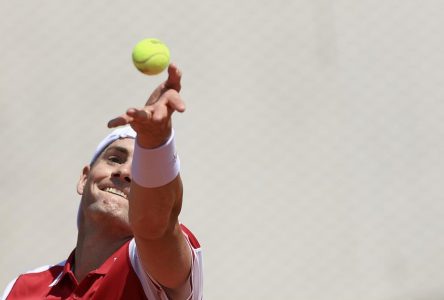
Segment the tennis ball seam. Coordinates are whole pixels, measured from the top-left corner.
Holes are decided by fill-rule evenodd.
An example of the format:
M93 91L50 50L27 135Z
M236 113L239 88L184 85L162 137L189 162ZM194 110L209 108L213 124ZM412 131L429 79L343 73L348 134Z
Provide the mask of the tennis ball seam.
M168 60L169 55L162 53L156 53L149 56L149 57L142 61L137 61L135 60L136 63L144 63L148 61L155 56L165 56Z

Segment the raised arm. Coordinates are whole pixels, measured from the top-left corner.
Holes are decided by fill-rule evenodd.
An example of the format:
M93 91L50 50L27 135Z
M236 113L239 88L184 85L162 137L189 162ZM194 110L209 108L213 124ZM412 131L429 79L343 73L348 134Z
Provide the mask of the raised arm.
M182 184L179 174L171 182L155 187L145 187L133 177L129 198L130 203L129 212L130 222L136 242L138 253L145 271L159 283L168 289L171 294L185 290L187 285L191 267L192 255L191 250L183 234L178 221L178 216L180 212L182 203ZM126 113L110 121L108 126L113 127L130 124L137 133L136 144L143 149L155 149L164 145L170 139L172 132L171 116L176 111L181 112L185 111L185 106L179 94L181 87L181 73L174 64L168 67L168 79L154 91L143 108L129 108ZM133 159L133 171L137 162ZM142 167L150 169L150 164Z

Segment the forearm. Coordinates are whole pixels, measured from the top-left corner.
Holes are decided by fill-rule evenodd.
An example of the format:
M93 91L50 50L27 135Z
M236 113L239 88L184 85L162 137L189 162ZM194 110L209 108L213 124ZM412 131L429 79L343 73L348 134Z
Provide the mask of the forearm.
M167 184L160 187L152 188L146 188L139 185L133 181L131 185L129 214L130 222L134 235L144 239L158 239L173 231L178 220L178 216L180 212L182 204L182 197L183 191L180 176L177 176L174 180Z
M145 238L158 238L177 223L177 218L181 208L182 194L182 183L179 174L180 163L176 153L174 137L174 132L170 129L168 135L163 134L158 137L154 135L145 136L143 135L138 136L135 145L132 166L132 180L130 196L130 221L135 235L139 235Z
M190 286L188 281L191 268L191 263L192 257L191 250L184 237L178 221L178 216L180 212L182 203L182 184L179 175L173 181L161 187L147 189L132 182L129 216L139 255L143 266L146 272L164 287L169 288L171 293L180 293L188 291Z

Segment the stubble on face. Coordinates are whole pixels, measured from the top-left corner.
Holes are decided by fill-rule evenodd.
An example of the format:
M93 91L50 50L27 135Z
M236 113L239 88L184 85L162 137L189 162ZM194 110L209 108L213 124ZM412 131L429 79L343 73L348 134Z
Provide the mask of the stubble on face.
M82 195L81 204L81 208L84 215L85 221L110 227L110 229L118 229L130 232L128 212L129 206L128 200L130 188L130 168L132 159L134 140L129 138L118 140L109 145L92 165L84 168L78 187L78 192Z

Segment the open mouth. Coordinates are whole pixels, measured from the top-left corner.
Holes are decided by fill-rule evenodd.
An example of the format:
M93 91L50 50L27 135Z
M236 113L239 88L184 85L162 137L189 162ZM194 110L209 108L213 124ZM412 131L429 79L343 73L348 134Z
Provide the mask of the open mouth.
M104 189L104 191L120 196L126 199L128 199L127 193L126 195L124 192L117 189L110 187L108 187Z

